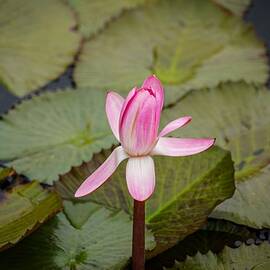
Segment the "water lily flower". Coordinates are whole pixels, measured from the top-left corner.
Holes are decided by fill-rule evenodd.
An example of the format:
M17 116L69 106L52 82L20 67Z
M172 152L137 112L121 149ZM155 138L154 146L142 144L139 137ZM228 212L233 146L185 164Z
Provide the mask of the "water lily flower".
M206 150L212 146L215 140L211 138L174 138L165 136L173 131L188 124L191 120L191 116L184 116L173 121L168 124L158 133L160 118L164 100L164 93L163 88L159 80L153 75L145 80L141 88L134 87L125 99L115 92L108 92L106 100L106 112L110 126L115 137L117 138L121 145L114 149L114 150L104 163L84 181L75 193L75 197L79 197L84 196L94 191L98 188L111 176L118 166L123 160L128 159L126 170L126 179L129 192L134 199L138 201L146 201L152 194L155 187L155 169L154 162L151 156L155 155L174 156L187 156L199 153Z

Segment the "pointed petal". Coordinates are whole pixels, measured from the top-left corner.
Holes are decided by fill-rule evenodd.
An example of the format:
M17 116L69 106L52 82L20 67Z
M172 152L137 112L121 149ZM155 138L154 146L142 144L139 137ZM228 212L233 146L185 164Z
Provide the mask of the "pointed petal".
M149 156L145 156L143 157L139 157L129 158L127 165L126 172L126 177L127 181L128 189L131 195L135 200L140 201L144 201L148 199L152 194L154 190L155 186L155 171L153 159Z
M147 91L137 91L127 106L124 113L120 116L120 120L119 133L121 143L126 152L133 156L145 155L151 151L156 142L158 132L157 113L157 105L155 97Z
M162 109L164 101L164 91L161 83L158 78L154 75L150 75L143 83L142 88L151 89L154 93L157 99L158 105L159 103L160 110Z
M135 134L135 145L134 150L137 150L137 154L140 155L146 154L150 152L154 146L156 142L158 133L158 128L156 112L156 101L153 96L149 96L145 101L143 105L141 106L140 111L137 115L136 122L134 126Z
M161 137L153 150L151 154L155 155L176 156L187 156L199 153L204 151L210 148L214 144L215 140L215 139L204 138L200 139L192 138L175 138Z
M123 98L117 93L112 91L107 94L106 103L106 112L109 123L113 133L118 140L119 140L119 123L120 115L124 102L124 98Z
M162 137L175 130L186 125L187 124L192 120L192 117L190 116L185 116L180 118L179 118L167 124L162 130L159 135L159 137Z
M127 109L128 110L132 102L132 101L135 97L138 91L138 88L136 87L134 87L128 94L124 101L124 103L121 110L120 117L120 122L122 118L124 113L125 113Z
M118 166L124 159L128 158L128 156L125 152L121 146L119 146L114 150L104 163L85 180L78 189L75 194L75 197L81 197L86 195L94 191L98 188L111 176Z

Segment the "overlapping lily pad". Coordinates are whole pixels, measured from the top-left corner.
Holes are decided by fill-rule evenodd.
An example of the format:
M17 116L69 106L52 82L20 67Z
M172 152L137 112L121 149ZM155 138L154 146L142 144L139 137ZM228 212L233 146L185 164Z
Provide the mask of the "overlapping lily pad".
M147 227L154 233L158 246L151 254L156 254L173 245L179 240L201 227L209 214L215 206L227 198L231 197L234 191L233 166L230 155L228 152L216 147L199 155L183 158L155 157L156 173L156 189L152 197L147 202L146 206L147 218L146 216ZM125 176L125 162L117 170L111 178L110 181L105 183L102 188L92 194L81 199L82 200L89 200L111 208L123 209L132 216L132 200L127 190ZM56 184L57 189L64 198L74 200L74 193L79 184L108 156L108 152L95 155L92 161L81 166L73 169L61 178Z
M221 220L216 220L210 219L207 223L203 228L186 237L181 241L176 244L175 246L164 252L160 254L154 258L148 261L146 269L153 270L165 270L165 267L170 267L177 261L184 261L188 255L189 256L194 257L199 251L201 254L205 254L211 251L215 253L219 253L223 250L225 246L236 247L236 243L242 243L248 240L256 239L256 233L243 226L237 225L228 221ZM238 270L237 268L234 270Z
M17 172L25 175L32 179L36 179L50 183L58 178L58 175L69 171L70 167L78 165L92 158L93 153L98 152L103 148L109 148L115 141L111 132L105 115L104 106L105 98L103 93L99 92L94 92L88 89L59 91L55 93L46 93L23 102L4 116L0 123L0 160L4 160L10 166L15 168Z
M251 0L212 0L215 2L228 10L236 15L242 16L243 14L247 9L251 3Z
M175 267L166 270L182 270L186 269L191 270L235 270L233 269L242 270L265 270L269 269L270 265L270 243L266 242L258 246L256 245L248 246L242 245L240 248L234 249L226 247L221 253L217 254L210 252L204 255L200 253L193 257L187 257L186 261L182 262L176 262Z
M251 178L237 184L237 189L232 199L226 201L222 204L213 212L211 216L217 218L230 220L236 223L250 226L254 228L270 228L269 213L269 196L268 192L270 184L270 165L261 170L258 175L251 176Z
M126 13L118 19L113 22L100 34L85 44L77 66L75 70L75 80L79 86L91 86L95 91L113 89L118 90L125 94L135 85L139 85L149 74L155 73L164 83L166 90L166 103L173 103L191 89L197 89L207 86L215 86L222 81L237 81L242 79L248 82L263 82L267 81L268 69L264 45L257 40L251 27L243 23L241 18L231 15L210 1L196 0L177 0L167 1L163 0L146 5Z
M202 230L200 231L220 234L225 233L223 234L228 234L233 236L238 237L243 241L256 237L256 235L254 231L249 229L248 227L239 225L231 222L230 221L215 219L210 218L206 224L200 229Z
M21 96L43 85L59 76L72 61L80 44L80 36L71 30L75 25L75 19L68 6L59 0L47 0L49 1L33 0L24 1L16 0L10 1L0 0L0 34L1 38L0 43L0 81L6 85L16 95Z
M61 209L62 205L60 197L55 192L45 189L36 181L26 184L22 184L13 188L11 191L0 191L0 249L3 249L15 244L25 236L38 227L42 223Z
M90 203L77 203L65 202L64 207L64 213L61 213L49 222L41 227L37 232L20 243L10 251L0 254L1 264L1 268L13 270L17 269L26 270L35 270L41 268L48 270L72 269L83 270L89 270L93 269L100 270L110 269L119 270L127 263L131 255L132 229L132 224L128 215L121 211L115 212L104 208L96 204ZM146 245L149 250L155 246L153 237L148 231L146 237Z
M104 28L104 26L112 20L118 17L123 11L131 9L145 2L144 0L101 0L103 1L97 0L68 0L71 7L75 10L78 20L79 30L84 37L88 38L99 31Z
M218 218L224 218L237 223L257 228L270 227L270 218L268 206L270 202L268 191L270 184L270 172L269 168L270 150L270 142L269 138L270 128L270 92L266 90L264 86L258 87L244 83L229 83L220 86L216 89L195 91L184 98L172 108L165 110L163 114L163 124L167 123L170 119L174 119L182 115L189 115L193 116L193 120L189 126L173 133L173 135L181 137L200 136L212 136L217 138L216 144L217 144L231 151L235 164L237 184L237 189L233 198L225 202L216 208L212 216Z

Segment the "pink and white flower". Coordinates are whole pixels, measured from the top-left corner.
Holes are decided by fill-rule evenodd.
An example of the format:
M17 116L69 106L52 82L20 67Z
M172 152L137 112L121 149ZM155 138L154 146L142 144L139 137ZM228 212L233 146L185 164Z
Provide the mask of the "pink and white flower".
M166 137L167 134L191 122L191 116L184 116L173 121L168 124L158 133L160 118L164 100L164 93L163 88L159 80L153 75L145 80L141 88L134 87L125 99L115 92L108 92L106 102L106 112L112 132L121 144L116 148L102 165L84 181L76 192L74 197L79 197L84 196L94 191L98 188L111 176L118 166L124 159L128 159L126 170L126 178L128 189L132 197L138 201L146 201L152 194L155 187L155 171L154 162L151 156L154 155L177 156L187 156L199 153L208 149L214 144L215 139L207 138L176 138Z

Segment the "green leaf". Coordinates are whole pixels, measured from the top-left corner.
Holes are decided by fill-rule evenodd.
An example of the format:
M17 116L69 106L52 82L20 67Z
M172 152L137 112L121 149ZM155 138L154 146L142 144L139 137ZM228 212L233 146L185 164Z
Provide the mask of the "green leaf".
M251 4L251 0L212 0L222 7L226 8L228 10L234 14L240 16L242 16L247 9L250 5Z
M104 108L105 98L103 93L91 91L90 89L81 89L79 90L73 90L59 91L55 93L46 93L23 102L4 116L0 123L0 160L4 160L19 173L23 174L32 179L35 178L50 183L58 178L58 175L69 171L71 166L77 166L84 161L89 161L92 157L93 153L98 152L103 148L109 148L115 141L106 119Z
M101 1L97 0L68 0L68 2L73 9L75 10L79 24L79 30L82 35L86 38L88 38L97 33L104 28L106 24L107 24L111 21L119 16L122 12L136 7L141 4L145 3L145 0L105 0Z
M246 181L237 183L237 188L234 195L232 199L226 201L222 204L216 208L216 209L211 215L211 217L222 219L226 219L234 222L240 224L247 225L254 228L270 228L270 223L269 210L267 206L270 202L270 200L268 192L270 184L270 165L261 170L260 173L256 174Z
M208 216L215 206L227 198L231 197L234 191L233 166L230 154L226 151L216 147L208 151L195 156L183 158L155 157L156 185L156 189L151 198L147 201L146 208L146 219L147 227L154 233L158 246L152 253L152 255L156 254L173 245L178 241L202 226ZM125 176L125 162L123 162L108 182L91 195L84 197L80 200L90 200L108 207L123 209L132 216L132 200L127 190ZM78 167L73 169L68 173L60 178L61 181L56 183L57 189L64 198L74 200L74 192L81 182L96 168L103 162L108 155L110 151L94 156L93 160Z
M85 43L83 50L75 70L75 81L80 86L90 86L97 91L103 90L114 89L125 95L135 85L139 86L148 75L154 73L162 80L166 90L166 104L173 103L191 89L200 89L206 86L215 86L223 81L238 81L242 79L248 82L265 83L268 77L268 68L264 45L257 39L251 27L247 25L239 18L229 14L210 1L190 0L172 0L170 1L160 1L152 3L126 13L114 21L99 35Z
M240 248L234 249L226 247L221 253L217 254L210 252L204 255L200 253L193 257L187 257L186 262L177 262L173 268L170 268L170 270L182 270L186 269L191 270L235 270L233 269L242 270L265 270L269 269L270 263L270 246L268 242L265 242L258 246L256 245L247 246L243 245Z
M197 136L217 137L216 144L231 151L235 165L237 184L237 189L233 198L218 206L212 216L216 218L224 218L237 223L250 226L255 228L270 227L270 217L269 212L266 206L270 203L270 198L267 191L270 184L270 169L269 165L270 151L270 142L269 138L270 126L270 92L266 90L264 86L258 87L244 83L227 83L215 89L205 89L198 92L193 92L184 98L172 108L166 109L163 113L162 125L182 115L191 115L193 119L192 123L185 128L172 133L172 136L186 137Z
M131 255L132 237L132 224L128 215L121 211L115 212L92 203L80 203L64 202L64 213L60 213L57 217L41 227L37 232L23 241L9 252L0 253L1 268L15 270L19 269L24 270L34 270L38 269L55 270L90 270L95 269L106 270L104 269L117 270L122 269L129 259ZM149 249L153 248L154 244L153 238L149 232L146 235L146 244Z
M74 17L68 7L61 0L50 0L46 1L38 0L29 0L25 1L15 0L10 1L0 0L0 34L1 38L0 43L0 80L16 95L21 96L45 84L59 76L73 60L79 46L80 40L80 36L71 30L75 25Z
M24 237L29 234L49 218L61 209L62 205L60 197L54 192L44 188L36 181L26 184L22 184L9 191L0 191L0 249L4 249L15 244Z

